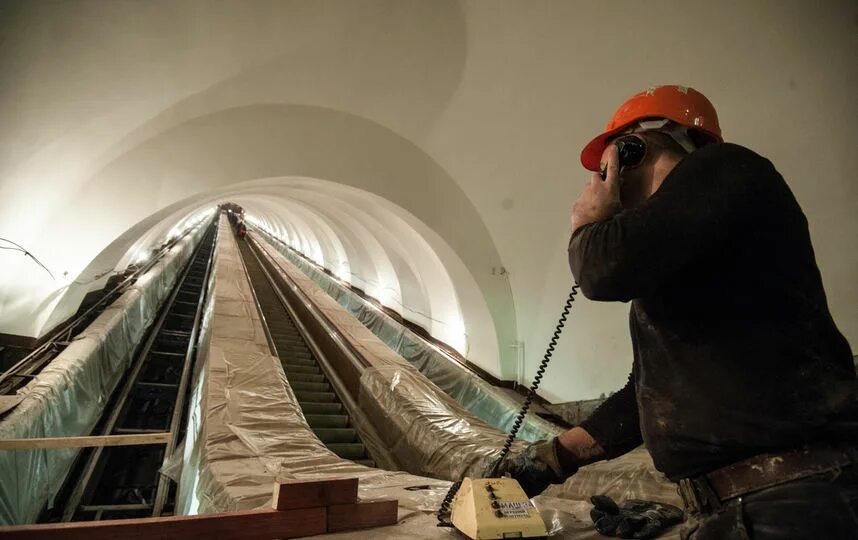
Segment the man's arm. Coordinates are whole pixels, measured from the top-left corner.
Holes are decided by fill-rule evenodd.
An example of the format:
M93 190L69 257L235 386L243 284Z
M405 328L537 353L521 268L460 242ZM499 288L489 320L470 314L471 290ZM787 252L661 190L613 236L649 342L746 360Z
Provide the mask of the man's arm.
M500 464L497 473L510 475L519 482L527 495L532 497L540 493L551 484L560 484L577 472L578 468L593 462L618 456L638 446L641 442L633 374L624 388L610 397L579 427L574 428L552 439L533 443L522 453L514 455Z
M573 273L587 298L608 301L626 301L643 296L657 288L690 261L704 252L719 247L732 230L750 221L754 203L759 204L753 194L762 166L772 167L765 160L745 149L731 145L719 145L719 148L703 149L682 161L654 195L639 207L625 210L607 219L582 225L573 233L569 246L569 262Z
M639 446L642 442L634 381L634 376L630 375L628 382L622 389L612 395L595 410L582 424L558 436L557 456L564 469L571 470L594 462L619 456Z

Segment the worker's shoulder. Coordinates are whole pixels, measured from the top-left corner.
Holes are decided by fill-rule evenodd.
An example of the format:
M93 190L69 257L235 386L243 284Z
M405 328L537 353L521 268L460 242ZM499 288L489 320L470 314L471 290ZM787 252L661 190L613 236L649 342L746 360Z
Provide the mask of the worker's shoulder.
M705 146L697 150L687 157L688 160L696 162L704 162L708 164L717 164L725 168L732 169L736 168L741 169L769 169L773 166L768 159L745 147L734 143L718 143Z
M740 186L742 191L750 189L769 189L780 183L783 183L783 179L768 159L745 147L731 143L719 143L705 146L695 151L680 162L684 167L685 173L698 178L707 178L721 186L733 185Z

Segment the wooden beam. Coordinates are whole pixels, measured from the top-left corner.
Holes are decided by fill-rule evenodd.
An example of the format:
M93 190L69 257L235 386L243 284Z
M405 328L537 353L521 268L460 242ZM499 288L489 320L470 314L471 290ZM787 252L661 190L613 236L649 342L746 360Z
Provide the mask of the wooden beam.
M287 510L352 503L357 502L358 478L338 478L334 479L303 481L284 481L274 485L274 489L272 507L277 510Z
M53 524L0 527L0 536L5 540L114 540L150 540L162 538L180 538L184 540L226 540L231 539L254 540L270 540L322 534L326 532L326 508L311 508L286 511L267 509L205 515L113 520L93 522L72 522Z
M355 529L397 525L398 501L394 499L383 500L362 502L347 504L332 505L328 507L327 522L327 531L331 533Z
M159 432L157 433L133 434L97 436L39 438L19 439L0 439L0 450L22 450L93 447L114 446L126 446L156 444L165 444L170 438L170 432Z
M23 395L0 395L0 415L1 415L15 408L23 399Z

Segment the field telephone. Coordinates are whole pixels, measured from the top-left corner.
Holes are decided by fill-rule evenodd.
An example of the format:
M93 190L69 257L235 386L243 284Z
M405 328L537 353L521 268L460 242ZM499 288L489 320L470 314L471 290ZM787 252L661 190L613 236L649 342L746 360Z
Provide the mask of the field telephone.
M563 311L523 404L497 459L486 472L487 478L477 479L467 478L452 485L438 511L439 526L452 526L474 540L490 539L547 537L547 531L538 510L531 502L517 481L511 478L497 478L498 467L509 454L512 444L527 414L551 357L579 289L577 283L572 289L566 301Z

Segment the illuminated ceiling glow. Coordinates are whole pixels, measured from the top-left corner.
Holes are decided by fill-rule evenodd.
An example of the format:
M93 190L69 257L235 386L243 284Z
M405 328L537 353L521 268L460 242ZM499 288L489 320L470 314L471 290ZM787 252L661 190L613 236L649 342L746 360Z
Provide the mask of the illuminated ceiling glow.
M112 270L120 271L130 264L143 262L163 243L200 224L212 215L217 204L231 201L245 208L249 224L264 230L331 271L339 278L364 290L382 304L395 310L471 360L481 360L490 366L498 363L498 340L486 302L462 302L460 297L483 298L478 285L465 265L442 239L414 216L395 204L369 192L329 181L303 177L279 177L232 184L179 202L141 221L99 253L75 278L49 292L50 302L44 304L38 318L39 330L46 330L72 313L85 292L104 282Z

